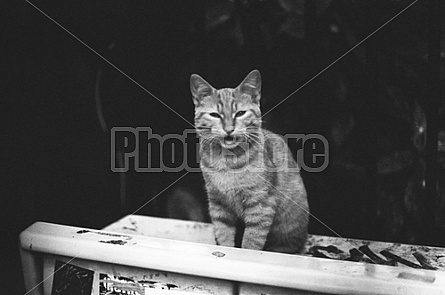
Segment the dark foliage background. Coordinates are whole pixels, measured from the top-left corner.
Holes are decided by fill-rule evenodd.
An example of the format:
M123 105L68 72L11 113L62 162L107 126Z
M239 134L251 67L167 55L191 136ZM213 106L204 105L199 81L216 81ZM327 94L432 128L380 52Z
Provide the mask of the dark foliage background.
M200 1L39 1L33 4L189 121L193 123L193 107L188 86L190 74L199 73L216 87L235 87L251 69L258 68L263 76L262 112L271 111L265 118L265 126L278 133L318 133L329 139L330 165L321 173L303 173L309 195L311 210L316 219L311 220L311 233L349 237L413 243L444 245L445 144L444 95L442 91L438 111L439 133L437 167L438 178L435 205L429 206L425 199L425 148L428 106L436 90L443 91L444 79L443 63L445 52L441 54L440 83L431 83L428 62L428 13L426 1L419 1L366 41L292 95L288 96L392 17L409 5L411 1L380 1L330 0ZM150 126L156 134L181 134L190 125L106 62L28 3L24 1L13 5L8 2L1 2L0 30L1 34L2 106L7 122L3 131L4 153L2 200L7 220L2 230L7 246L4 253L8 257L4 277L13 278L12 294L23 292L17 247L17 234L37 220L96 228L100 228L137 209L180 177L183 173L137 173L130 171L123 176L110 171L110 128L116 126ZM175 213L183 200L197 203L199 208L206 208L200 173L190 173L147 205L138 210L138 214L190 217L187 213ZM424 223L425 214L434 214L434 227L427 227ZM105 133L100 124L98 110L102 111L106 126ZM97 107L97 88L100 92L101 109ZM198 210L194 216L205 220L206 216ZM299 147L291 144L294 151Z

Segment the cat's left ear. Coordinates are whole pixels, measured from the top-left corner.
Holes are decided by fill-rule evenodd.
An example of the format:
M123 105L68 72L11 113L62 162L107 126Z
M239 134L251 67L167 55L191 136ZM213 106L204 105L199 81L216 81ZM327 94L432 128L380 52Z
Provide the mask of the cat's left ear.
M250 95L254 103L259 103L261 96L261 75L259 71L257 70L252 70L246 77L243 81L237 88L241 93L244 93Z

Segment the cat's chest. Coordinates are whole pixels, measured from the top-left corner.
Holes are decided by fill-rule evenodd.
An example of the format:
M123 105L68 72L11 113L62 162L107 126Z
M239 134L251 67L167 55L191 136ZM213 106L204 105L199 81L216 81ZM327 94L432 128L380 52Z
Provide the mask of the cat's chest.
M221 201L224 203L239 217L243 216L246 204L248 200L255 196L264 184L264 180L261 181L260 175L249 172L243 172L241 175L233 172L224 173L218 172L206 176L206 183L207 187L214 191L219 191L218 195Z
M251 171L247 170L236 172L238 171L213 171L206 173L206 182L218 190L224 193L229 193L233 191L248 190L259 185L264 182L261 173Z

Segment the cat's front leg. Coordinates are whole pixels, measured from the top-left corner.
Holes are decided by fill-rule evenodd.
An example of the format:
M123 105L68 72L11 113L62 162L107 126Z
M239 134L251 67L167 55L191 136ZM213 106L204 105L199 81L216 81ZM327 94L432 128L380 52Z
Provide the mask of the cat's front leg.
M275 210L271 208L266 208L259 205L252 208L245 210L244 214L244 218L245 228L242 241L242 248L257 250L263 250L266 243L267 237L271 228L274 218L275 214Z
M214 226L214 232L217 245L233 247L235 246L236 226L236 216L231 212L227 208L221 204L215 202L209 201L209 211L213 226Z

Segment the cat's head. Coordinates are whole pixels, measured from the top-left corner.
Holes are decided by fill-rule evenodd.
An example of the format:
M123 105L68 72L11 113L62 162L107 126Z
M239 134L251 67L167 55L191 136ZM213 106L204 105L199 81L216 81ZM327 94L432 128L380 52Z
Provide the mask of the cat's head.
M261 113L260 108L261 86L261 76L258 70L254 70L248 74L238 87L234 88L230 88L216 89L201 77L195 74L191 75L190 82L190 86L195 106L195 127L201 139L201 143L205 142L210 143L218 143L225 148L231 149L236 147L241 142L255 143L258 139L258 131L261 126Z

